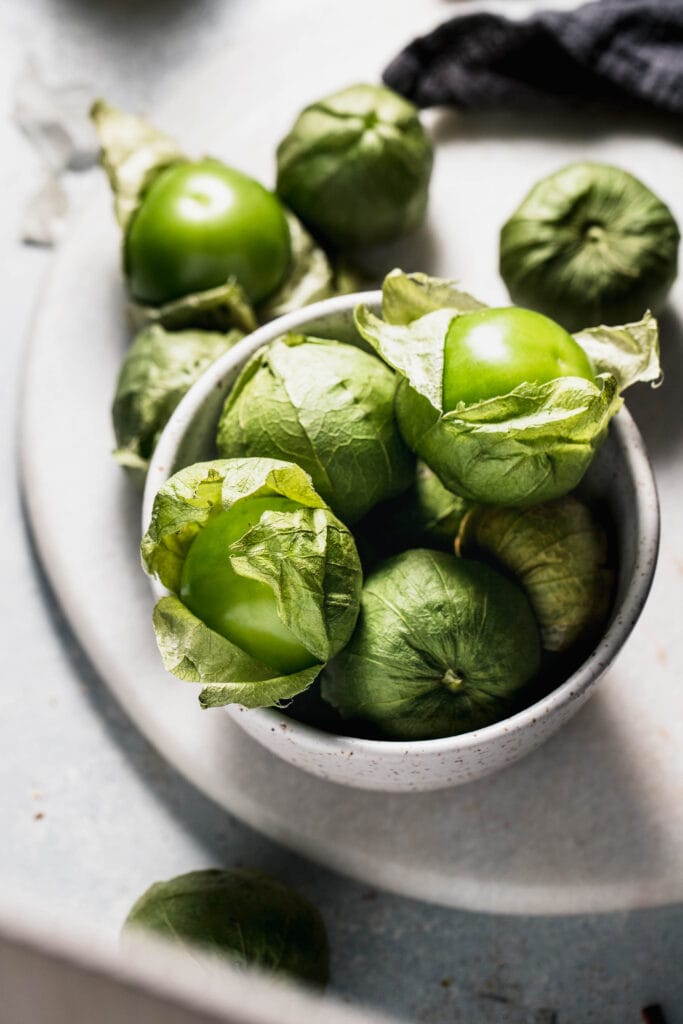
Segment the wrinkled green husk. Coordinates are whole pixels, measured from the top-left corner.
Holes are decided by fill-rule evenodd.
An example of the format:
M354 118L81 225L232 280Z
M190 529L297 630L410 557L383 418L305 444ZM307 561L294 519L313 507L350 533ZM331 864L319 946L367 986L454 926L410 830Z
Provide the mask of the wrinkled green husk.
M528 597L540 626L543 645L547 651L560 652L595 634L602 625L609 610L615 575L609 566L605 532L586 506L572 495L552 502L524 509L474 507L462 520L457 545L458 552L468 557L491 559L513 575Z
M575 336L593 362L596 382L565 376L544 384L524 383L506 395L446 412L442 411L444 340L452 319L472 308L469 295L464 309L455 305L460 294L454 286L449 296L448 283L438 282L431 296L424 283L416 296L414 281L403 281L396 271L389 278L393 324L379 318L362 305L356 309L355 322L360 334L401 378L396 397L396 418L405 441L437 474L446 488L481 504L530 505L560 497L578 484L605 436L611 418L621 406L620 392L637 381L654 381L660 378L657 323L648 312L640 323L584 330ZM413 316L444 297L454 305ZM402 316L401 294L405 294L405 309Z
M613 378L606 376L592 384L579 378L561 378L544 385L522 385L503 398L477 404L457 413L439 414L423 397L403 383L397 393L397 417L404 439L439 476L445 486L471 501L489 504L529 505L552 499L567 493L579 484L606 435L609 421L621 406Z
M294 890L264 873L243 869L233 871L209 869L189 873L152 885L134 904L124 924L124 937L134 929L151 931L179 945L193 955L195 949L219 956L238 968L257 968L270 972L282 973L318 986L325 986L329 977L329 949L325 925L317 909Z
M239 330L226 334L201 331L166 332L161 326L151 325L138 333L125 358L118 379L112 410L112 416L117 445L114 456L120 465L144 476L160 434L180 400L208 366L244 336Z
M236 280L231 278L224 284L208 290L191 294L158 306L151 306L129 301L127 308L129 321L132 327L138 330L149 324L157 324L169 330L188 330L193 328L226 332L236 328L246 334L256 329L258 325L255 313L243 290Z
M488 725L508 715L516 697L540 666L540 642L535 618L522 591L485 564L461 560L441 552L414 549L387 560L369 576L362 591L360 616L350 643L328 667L322 683L322 695L344 716L370 720L389 736L401 739L428 739L468 732Z
M428 313L445 308L453 308L462 313L485 308L485 304L458 288L458 284L455 280L432 277L420 272L407 274L397 268L385 276L382 286L382 317L388 324L407 325Z
M600 326L581 330L574 337L587 354L594 369L598 374L608 374L616 380L618 392L622 392L636 382L660 383L662 379L659 357L658 325L655 318L647 312L640 321L616 327Z
M570 331L599 324L615 324L638 320L646 309L660 310L677 273L679 229L668 207L640 181L620 168L589 162L570 164L538 182L502 228L500 242L500 271L514 303L546 313Z
M432 145L420 122L417 108L384 86L356 85L329 96L305 108L277 149L277 192L318 238L342 249L371 245L391 240L416 228L424 218L433 159Z
M161 598L154 609L153 622L158 647L166 670L182 681L202 684L199 701L202 708L221 707L231 704L240 704L246 707L262 707L279 706L309 687L323 668L323 662L297 672L280 676L270 667L253 658L236 645L210 629L175 596Z
M218 427L217 446L221 457L262 455L294 461L309 473L316 489L343 521L350 524L361 518L372 506L407 489L414 475L414 459L400 437L394 415L396 377L379 359L349 344L289 334L256 353L248 363L227 398Z
M319 661L315 667L281 676L212 630L188 610L176 596L162 598L155 609L154 622L157 641L166 668L181 679L204 684L199 700L205 707L236 703L250 707L273 706L307 688L328 660L348 641L357 618L362 577L359 559L352 536L314 490L309 477L297 466L274 459L223 459L187 467L170 478L156 495L151 521L140 546L144 567L176 595L179 591L184 561L194 538L212 516L245 498L270 495L288 498L302 506L291 513L268 512L229 549L232 568L239 575L262 582L273 591L279 617L296 638Z
M120 227L124 231L145 190L160 171L173 164L184 161L186 158L173 139L155 128L144 119L124 112L100 99L94 102L90 113L101 147L101 161L108 178L114 198L115 213Z

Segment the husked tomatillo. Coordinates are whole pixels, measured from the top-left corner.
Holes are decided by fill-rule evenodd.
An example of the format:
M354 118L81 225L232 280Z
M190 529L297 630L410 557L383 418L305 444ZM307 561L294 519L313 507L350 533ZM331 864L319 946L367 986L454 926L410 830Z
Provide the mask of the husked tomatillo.
M183 161L160 171L143 194L139 205L128 225L124 242L124 266L132 294L139 302L161 304L195 292L202 292L222 285L230 278L235 278L253 304L263 300L281 283L288 270L291 252L289 231L284 211L278 199L252 178L216 160Z
M585 353L571 335L549 318L529 310L513 307L483 309L455 317L448 329L444 344L443 408L449 412L461 405L469 405L508 394L522 383L547 383L561 377L580 377L593 382L595 376Z
M456 287L455 283L395 271L386 277L383 288L383 319L364 306L357 307L354 320L361 335L397 374L396 417L403 440L436 474L447 489L472 502L488 505L528 506L561 497L578 485L606 434L609 423L622 404L621 392L637 381L655 381L660 376L657 323L649 314L638 322L617 327L588 329L571 336L545 315L517 308L489 309Z
M311 667L317 660L295 637L278 614L275 593L266 583L237 574L231 563L230 548L269 513L293 513L302 507L287 498L255 497L240 502L212 517L192 542L183 565L179 596L185 605L208 626L259 660L285 674Z
M122 234L123 264L129 296L128 317L137 329L153 323L174 331L199 328L210 331L226 331L236 328L248 333L267 320L350 288L345 276L336 272L324 251L274 193L248 175L214 158L190 159L173 139L143 118L124 112L98 99L90 112L100 143L100 157L110 183L116 215Z
M152 324L142 329L136 336L124 359L118 378L112 409L112 417L117 446L114 456L120 465L144 478L149 461L162 431L179 402L208 366L243 337L242 331L234 330L224 333L197 329L192 330L168 331L158 324Z
M608 546L605 530L586 505L570 494L554 501L524 509L476 506L470 509L461 522L456 545L457 553L490 561L513 576L526 593L540 626L543 645L546 650L556 652L566 651L575 644L594 638L608 613L614 582L614 574L608 560Z
M271 458L215 460L189 466L170 477L155 496L150 524L141 545L144 566L172 593L159 599L153 615L156 638L166 668L180 679L203 684L200 701L204 707L237 703L251 707L273 706L305 690L351 636L358 613L362 574L353 536L315 491L308 476L298 466Z
M314 234L333 246L343 248L367 246L389 241L415 229L425 216L433 158L432 144L420 121L417 108L384 85L357 84L326 97L305 108L277 149L277 193Z

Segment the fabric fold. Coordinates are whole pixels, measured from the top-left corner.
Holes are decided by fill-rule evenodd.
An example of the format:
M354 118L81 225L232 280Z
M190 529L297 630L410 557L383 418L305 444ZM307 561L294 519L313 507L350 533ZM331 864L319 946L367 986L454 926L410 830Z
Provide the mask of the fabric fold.
M423 108L445 105L467 110L506 109L537 110L597 102L622 105L652 106L674 113L683 113L683 4L676 0L597 0L570 11L543 11L519 22L490 12L457 16L409 44L387 67L382 79L390 87Z

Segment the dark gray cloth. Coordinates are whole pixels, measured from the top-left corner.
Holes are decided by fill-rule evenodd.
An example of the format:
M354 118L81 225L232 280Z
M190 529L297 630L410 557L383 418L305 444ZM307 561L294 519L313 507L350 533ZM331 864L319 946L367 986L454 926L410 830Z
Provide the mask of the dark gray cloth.
M456 17L411 43L388 65L383 77L386 84L422 107L444 105L467 109L544 109L598 101L610 104L644 104L683 114L683 0L600 0L569 11L543 11L521 22L486 12Z

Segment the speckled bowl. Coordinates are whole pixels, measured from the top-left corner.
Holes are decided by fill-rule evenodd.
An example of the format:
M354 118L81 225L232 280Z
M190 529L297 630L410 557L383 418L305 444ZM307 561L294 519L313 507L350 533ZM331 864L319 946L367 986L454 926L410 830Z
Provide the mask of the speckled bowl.
M237 705L225 710L250 735L282 759L324 778L353 787L390 791L424 791L465 783L497 771L536 748L573 716L591 694L597 682L624 645L643 608L655 570L659 539L659 508L653 474L640 434L627 411L622 410L612 423L608 436L585 479L585 493L607 506L616 532L615 543L619 567L616 597L612 614L601 640L583 664L549 695L517 714L473 733L427 741L378 741L338 735L299 722L273 709L248 710ZM326 300L275 320L247 337L208 369L179 405L163 433L151 463L144 494L143 529L148 525L155 492L174 471L193 462L214 457L214 436L223 401L246 361L258 348L286 332L294 331L361 344L353 326L353 309L361 301L380 311L381 292L371 292ZM156 597L165 593L161 585L152 583Z

